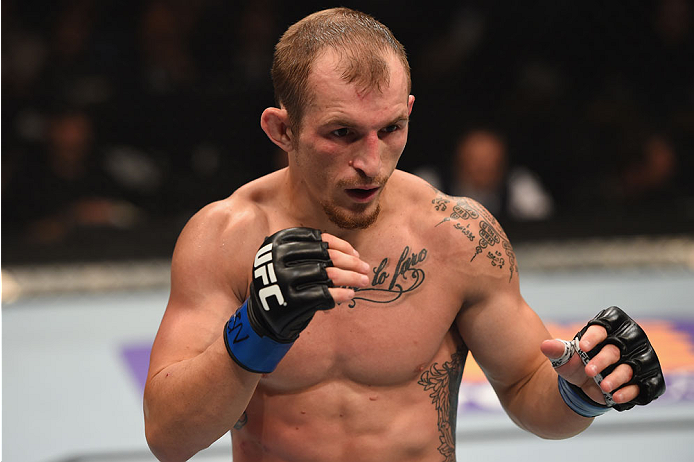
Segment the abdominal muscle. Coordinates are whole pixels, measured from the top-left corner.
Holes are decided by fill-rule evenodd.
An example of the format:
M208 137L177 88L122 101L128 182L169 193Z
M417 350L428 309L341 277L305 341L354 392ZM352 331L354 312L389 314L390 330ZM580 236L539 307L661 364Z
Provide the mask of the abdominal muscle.
M260 386L246 410L246 423L242 428L233 430L232 435L235 462L254 461L402 461L440 461L445 460L436 449L439 444L439 430L437 424L437 412L427 392L415 381L407 385L395 388L364 385L342 380L332 380L295 394L276 394Z
M346 461L450 462L454 460L454 420L457 413L457 392L467 350L453 323L453 316L441 308L452 304L440 296L433 308L412 296L404 303L382 307L363 304L353 309L343 305L331 310L318 312L274 372L261 379L242 419L232 431L234 462L267 461L277 462ZM420 296L432 298L431 294L423 291Z
M458 336L449 331L430 352L414 343L409 350L406 341L394 342L386 357L400 357L399 361L384 362L371 350L351 349L349 336L340 337L341 350L348 349L352 352L342 361L336 360L326 339L322 338L320 354L312 342L297 342L278 369L261 380L240 422L232 432L234 462L259 461L285 462L298 461L386 461L449 462L454 461L455 416L457 412L457 392L467 351Z

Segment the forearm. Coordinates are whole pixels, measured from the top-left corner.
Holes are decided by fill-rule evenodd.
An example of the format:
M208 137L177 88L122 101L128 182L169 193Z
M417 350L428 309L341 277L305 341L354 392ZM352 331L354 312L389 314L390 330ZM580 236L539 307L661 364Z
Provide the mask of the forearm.
M517 384L512 392L508 393L509 399L503 404L512 420L520 427L542 438L551 439L560 439L572 437L583 431L592 423L593 419L580 416L569 408L562 398L558 389L557 374L548 361L544 361L530 378L522 383Z
M200 355L168 366L149 379L145 390L144 403L145 427L147 440L153 453L162 461L186 460L218 439L236 423L244 411L261 376L247 372L230 358L221 336Z

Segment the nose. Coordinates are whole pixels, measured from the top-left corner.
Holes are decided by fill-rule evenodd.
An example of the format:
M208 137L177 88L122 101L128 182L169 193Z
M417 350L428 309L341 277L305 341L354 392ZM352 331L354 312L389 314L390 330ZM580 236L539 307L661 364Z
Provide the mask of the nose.
M381 152L382 148L382 140L379 139L377 132L373 132L362 138L358 151L352 161L352 166L369 178L373 178L377 176L381 168L382 160Z

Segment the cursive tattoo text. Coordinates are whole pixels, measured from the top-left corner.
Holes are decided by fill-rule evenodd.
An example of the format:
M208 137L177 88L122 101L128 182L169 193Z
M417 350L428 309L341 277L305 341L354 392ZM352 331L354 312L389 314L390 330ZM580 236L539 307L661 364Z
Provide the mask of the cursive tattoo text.
M427 249L423 248L418 252L412 252L409 246L405 246L394 268L391 271L388 257L383 258L377 267L372 268L373 276L370 288L353 288L357 294L350 302L348 306L353 309L357 300L362 300L377 303L390 303L396 301L405 294L414 291L425 281L425 271L418 266L427 259Z

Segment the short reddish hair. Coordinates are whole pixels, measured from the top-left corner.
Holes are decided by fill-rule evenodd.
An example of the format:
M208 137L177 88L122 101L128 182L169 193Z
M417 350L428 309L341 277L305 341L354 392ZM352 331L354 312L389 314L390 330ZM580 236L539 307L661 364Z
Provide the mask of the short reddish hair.
M272 76L277 104L287 110L290 125L298 132L305 109L312 101L308 89L308 79L312 64L321 52L327 47L338 53L343 71L342 77L348 82L360 85L365 89L380 88L389 81L389 69L384 56L390 52L394 53L403 65L407 77L408 93L411 89L410 69L404 47L393 35L387 27L369 15L346 8L334 8L313 13L289 27L276 45L272 69Z

